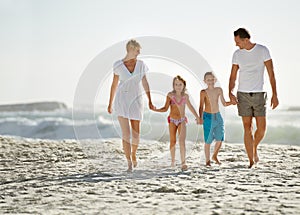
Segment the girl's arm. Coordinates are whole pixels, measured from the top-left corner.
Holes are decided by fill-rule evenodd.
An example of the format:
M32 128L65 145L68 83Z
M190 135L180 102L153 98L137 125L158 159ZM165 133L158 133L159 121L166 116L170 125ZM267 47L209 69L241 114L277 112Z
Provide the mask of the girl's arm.
M107 109L110 114L112 113L112 104L116 91L116 89L118 85L119 80L119 76L115 74L114 74L112 83L110 93L110 95L108 109Z
M227 102L225 101L222 88L219 88L219 92L221 103L222 101L223 106L228 106L232 104L232 101Z
M186 103L189 109L193 114L195 117L197 121L197 124L200 123L200 119L195 109L191 103L189 99L189 96L188 95L184 95L186 96L186 102L188 103Z
M169 94L168 94L166 98L166 101L164 106L158 109L155 108L151 110L158 112L165 112L169 109L170 103L170 99L171 101Z
M200 95L200 101L199 110L200 124L203 124L203 114L205 102L205 98L206 94L205 90L201 90Z

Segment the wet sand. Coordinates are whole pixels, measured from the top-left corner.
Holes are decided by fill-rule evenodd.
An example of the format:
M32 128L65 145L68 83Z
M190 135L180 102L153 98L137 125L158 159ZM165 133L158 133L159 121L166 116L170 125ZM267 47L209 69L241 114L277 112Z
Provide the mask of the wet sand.
M166 214L300 214L300 147L285 145L274 145L262 143L259 148L260 162L255 168L249 169L243 144L223 144L219 156L222 166L214 164L209 169L200 163L203 147L199 144L193 144L188 152L187 163L189 167L188 171L182 172L179 167L174 169L169 168L168 144L154 141L142 141L138 151L138 166L133 173L125 173L126 165L122 151L120 140L116 139L100 140L87 140L79 142L70 140L62 141L42 140L6 137L2 136L0 140L0 214Z

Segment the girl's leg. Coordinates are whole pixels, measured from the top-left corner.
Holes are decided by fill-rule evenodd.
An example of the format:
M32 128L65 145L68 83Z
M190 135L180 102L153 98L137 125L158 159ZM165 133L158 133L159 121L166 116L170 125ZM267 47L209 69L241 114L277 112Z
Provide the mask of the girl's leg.
M221 164L218 159L217 156L222 144L222 141L217 141L215 144L214 153L212 157L212 161L213 159L217 164Z
M122 133L122 140L123 148L128 164L128 170L126 171L132 171L131 153L130 136L130 131L129 120L126 118L121 117L119 116L118 118Z
M185 146L186 132L186 124L187 123L183 122L178 126L179 136L179 140L180 150L181 160L182 170L186 170L187 169L186 160L186 150Z
M131 152L133 167L136 167L137 165L136 154L140 139L140 121L138 120L130 120L131 124L132 132L132 141Z
M205 143L204 146L205 155L206 161L206 166L211 166L210 159L210 148L211 144Z
M173 123L169 123L169 128L170 142L170 146L171 162L171 166L174 167L175 167L175 152L176 138L177 126Z

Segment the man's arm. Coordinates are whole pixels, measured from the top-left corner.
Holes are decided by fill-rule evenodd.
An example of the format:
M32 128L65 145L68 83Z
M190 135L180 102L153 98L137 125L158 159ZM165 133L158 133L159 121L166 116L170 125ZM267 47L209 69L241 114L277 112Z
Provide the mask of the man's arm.
M229 97L232 103L233 104L237 104L237 99L235 95L234 97L233 90L235 88L235 84L237 76L237 71L238 73L239 66L235 64L232 65L231 73L229 81Z
M272 59L269 60L265 62L264 63L267 69L272 90L271 106L273 110L274 109L279 105L279 103L277 95L276 81L275 76L273 65Z

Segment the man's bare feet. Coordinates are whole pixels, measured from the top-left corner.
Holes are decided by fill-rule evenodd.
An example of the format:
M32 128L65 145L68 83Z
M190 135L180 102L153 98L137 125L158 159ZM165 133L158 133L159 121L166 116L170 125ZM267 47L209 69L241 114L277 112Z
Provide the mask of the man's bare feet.
M259 158L256 151L255 153L254 151L254 162L257 163L259 162Z
M217 156L213 156L212 159L214 161L219 165L222 163L218 160Z
M211 166L211 161L209 160L210 161L206 161L206 166L209 167Z
M188 168L186 164L182 164L181 170L184 171L186 171Z
M252 162L250 162L250 164L248 168L253 168L251 167L255 164L252 160Z
M136 154L132 153L132 163L134 168L138 166L137 165Z

